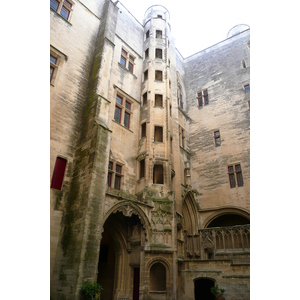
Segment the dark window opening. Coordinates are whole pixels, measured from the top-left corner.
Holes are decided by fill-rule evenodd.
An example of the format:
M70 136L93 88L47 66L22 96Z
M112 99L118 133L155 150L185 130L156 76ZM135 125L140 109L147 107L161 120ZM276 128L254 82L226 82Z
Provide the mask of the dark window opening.
M202 106L210 104L209 103L208 93L207 89L202 91L201 91L197 93L198 105L198 107L202 107Z
M156 263L151 267L150 272L150 290L153 291L166 291L166 269L164 265L160 263Z
M242 60L242 64L243 68L246 68L246 64L244 60Z
M142 124L141 127L141 135L142 139L144 137L146 137L146 122Z
M161 59L162 59L162 49L156 49L155 52L155 57Z
M144 73L144 81L148 80L148 71L147 69Z
M149 48L145 50L145 59L149 57Z
M130 114L126 112L125 111L124 120L124 126L129 129L130 127Z
M147 105L147 92L143 94L143 106Z
M155 106L157 106L162 107L163 105L163 99L162 95L156 94L155 95Z
M153 183L156 184L162 184L164 183L163 176L163 165L154 165L153 170Z
M121 123L121 117L122 109L120 107L116 106L115 109L114 119L117 123Z
M238 187L242 187L243 185L243 180L241 166L240 164L237 164L233 166L228 166L228 172L230 184L230 188Z
M162 31L160 30L156 30L156 38L158 39L162 39Z
M140 178L146 177L145 176L145 159L144 159L140 161Z
M215 145L216 147L221 146L220 132L219 131L215 131L214 133Z
M245 92L251 91L250 90L250 86L251 85L248 84L244 85L244 88Z
M154 141L159 142L163 142L163 127L159 126L155 126L154 133Z
M51 188L58 189L56 190L61 190L62 185L65 172L66 164L67 164L67 160L63 158L57 156L51 183Z
M163 79L162 80L163 76L163 72L161 71L156 70L155 73L155 80L158 81L162 81Z
M150 38L149 37L150 32L149 29L146 33L146 39Z

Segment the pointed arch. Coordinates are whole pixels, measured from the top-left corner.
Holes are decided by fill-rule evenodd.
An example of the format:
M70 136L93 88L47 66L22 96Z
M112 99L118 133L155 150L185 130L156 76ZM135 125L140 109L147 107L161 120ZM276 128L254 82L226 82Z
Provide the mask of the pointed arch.
M184 201L183 202L183 226L184 228L188 234L197 234L198 232L199 225L198 224L198 215L194 197L192 193L188 192L185 197Z

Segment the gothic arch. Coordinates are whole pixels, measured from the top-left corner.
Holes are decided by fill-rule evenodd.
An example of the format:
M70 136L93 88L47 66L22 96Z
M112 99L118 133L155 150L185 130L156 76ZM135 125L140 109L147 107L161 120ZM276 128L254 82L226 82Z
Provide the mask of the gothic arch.
M183 226L185 231L189 234L197 234L198 232L199 225L198 218L198 214L195 200L193 194L189 191L185 196L184 200L183 201L182 211L183 219Z
M250 213L246 210L235 207L225 207L227 208L222 208L218 210L213 213L203 222L202 227L203 228L207 228L210 223L220 217L226 215L231 214L240 216L245 218L249 220L249 224L250 222Z
M130 201L121 201L117 204L110 208L106 214L105 215L103 221L103 225L107 219L110 215L115 213L120 212L125 216L130 217L134 214L137 215L140 220L144 230L145 230L145 240L148 241L150 236L151 229L151 225L149 219L140 207L134 203Z

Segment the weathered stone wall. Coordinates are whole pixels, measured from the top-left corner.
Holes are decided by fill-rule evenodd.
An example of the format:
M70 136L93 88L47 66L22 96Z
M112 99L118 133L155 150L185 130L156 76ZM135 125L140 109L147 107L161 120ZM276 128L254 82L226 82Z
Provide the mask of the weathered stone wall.
M250 82L249 61L249 50L247 44L250 38L248 30L236 36L232 37L192 56L185 60L185 81L188 109L188 115L191 119L189 129L190 133L189 140L191 155L191 175L192 187L201 193L196 197L201 209L229 206L239 207L249 211L250 207L250 114L248 103L245 99L244 85ZM244 186L235 188L229 188L228 165L240 163L244 182ZM197 102L197 92L204 89L208 89L209 104L199 108ZM214 141L214 130L220 130L221 146L216 147ZM246 63L246 69L242 64L243 59Z

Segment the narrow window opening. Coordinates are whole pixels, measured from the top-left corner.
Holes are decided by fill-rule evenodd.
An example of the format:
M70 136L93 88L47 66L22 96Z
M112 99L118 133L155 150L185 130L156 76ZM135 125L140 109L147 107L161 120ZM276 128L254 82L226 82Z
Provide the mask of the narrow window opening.
M146 177L145 176L145 159L144 159L140 161L140 178Z
M244 60L242 60L242 64L243 68L246 68L246 64Z
M163 127L159 126L155 126L154 135L154 141L159 142L163 142Z
M155 73L155 80L158 81L162 81L163 76L163 72L161 71L156 70Z
M156 30L156 38L158 39L162 39L162 31L160 30Z
M158 49L158 47L155 52L155 57L157 58L162 59L162 49Z
M244 88L245 92L249 92L250 90L250 86L251 85L248 84L244 85Z
M161 184L165 183L163 181L163 165L154 165L153 170L153 183L156 184Z
M163 99L162 95L156 94L155 95L155 106L157 106L162 107L163 105Z
M147 92L143 94L143 106L146 106L147 104Z
M141 135L142 139L144 137L146 137L146 122L142 124L141 127Z
M144 73L144 81L148 80L148 71L147 69Z
M149 56L149 49L148 47L145 51L145 58L146 60Z
M219 131L215 131L214 133L215 145L216 147L221 146L220 132Z
M150 34L150 33L149 29L146 33L146 39L148 39Z

